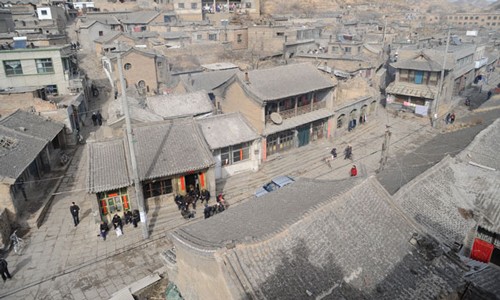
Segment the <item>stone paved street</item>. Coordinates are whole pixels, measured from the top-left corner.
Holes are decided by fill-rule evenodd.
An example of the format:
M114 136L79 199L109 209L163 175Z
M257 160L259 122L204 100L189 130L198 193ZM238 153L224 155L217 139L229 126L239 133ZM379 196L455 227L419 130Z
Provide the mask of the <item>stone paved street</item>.
M134 282L149 275L164 265L158 253L168 248L169 243L165 236L167 232L186 223L173 203L155 203L149 210L151 238L143 242L141 230L130 225L125 225L123 237L116 237L112 231L107 240L103 241L97 236L98 228L91 213L91 204L85 201L85 188L86 157L83 147L79 147L74 154L66 175L56 193L43 225L39 229L34 228L25 236L29 243L22 256L18 256L11 252L7 258L13 279L1 284L0 299L108 299L117 291ZM420 148L424 145L435 145L433 138L442 139L448 134L442 129L432 129L429 120L408 114L395 117L380 107L376 117L371 117L368 123L337 139L332 143L324 140L271 157L264 165L259 172L240 174L218 183L218 190L224 192L230 204L235 205L251 198L256 188L276 175L288 174L292 176L326 179L345 178L353 162L343 159L342 151L349 142L353 145L354 159L361 173L372 175L379 165L381 145L387 125L392 132L389 162L386 170L379 175L381 182L391 189L396 189L414 177L415 171L402 166L420 165L418 172L433 165L439 157L422 161L407 161L404 155L434 151L440 152L440 157L449 152L456 153L456 147L465 147L478 130L486 125L486 121L498 117L498 95L494 100L485 103L483 107L491 106L486 111L468 112L458 118L457 123L466 122L483 115L485 121L481 127L463 131L458 138L465 138L461 143L446 142L445 146L453 147L454 151L441 147ZM69 210L72 200L80 206L81 224L74 228ZM337 147L340 156L329 165L324 161L333 146ZM198 208L196 218L190 222L202 222L202 209ZM95 128L85 127L86 135Z

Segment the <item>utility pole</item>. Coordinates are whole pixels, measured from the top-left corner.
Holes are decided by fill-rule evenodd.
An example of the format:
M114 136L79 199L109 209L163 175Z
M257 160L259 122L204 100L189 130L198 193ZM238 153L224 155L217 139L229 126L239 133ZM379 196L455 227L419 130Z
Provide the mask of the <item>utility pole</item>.
M380 163L379 170L378 168L377 173L381 172L385 167L385 163L386 164L389 152L390 140L390 138L392 134L390 130L388 129L385 132L384 141L382 145L382 147ZM386 125L387 128L390 128L388 127L391 127Z
M449 26L448 30L446 44L445 50L443 58L443 62L440 76L440 80L437 91L436 96L433 102L432 122L432 126L435 128L437 127L438 119L439 104L440 98L442 94L441 90L443 89L444 81L444 77L447 58L447 54L448 52L451 29Z
M143 238L145 239L149 238L149 235L147 219L144 202L144 197L141 183L140 181L135 152L134 143L134 136L132 131L130 118L128 105L126 93L125 81L122 68L123 68L121 54L121 46L122 45L118 44L117 55L117 66L120 79L121 90L122 94L122 106L125 118L129 152L130 153L133 176L133 179L135 190L138 208L140 214L140 218L142 223L142 228Z

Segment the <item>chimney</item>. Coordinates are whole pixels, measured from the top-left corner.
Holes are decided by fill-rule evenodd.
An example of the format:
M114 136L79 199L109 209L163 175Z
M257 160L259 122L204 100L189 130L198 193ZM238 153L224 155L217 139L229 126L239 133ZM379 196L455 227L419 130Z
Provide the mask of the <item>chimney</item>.
M245 75L245 79L246 83L250 83L248 72L246 70Z

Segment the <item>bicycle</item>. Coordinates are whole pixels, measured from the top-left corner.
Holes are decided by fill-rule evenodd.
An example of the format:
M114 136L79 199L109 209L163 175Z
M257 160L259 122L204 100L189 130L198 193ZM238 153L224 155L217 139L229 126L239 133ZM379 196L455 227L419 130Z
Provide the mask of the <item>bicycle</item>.
M13 244L14 252L18 255L22 255L22 252L25 246L25 241L21 238L17 236L17 228L12 234L10 237L11 243L12 246Z

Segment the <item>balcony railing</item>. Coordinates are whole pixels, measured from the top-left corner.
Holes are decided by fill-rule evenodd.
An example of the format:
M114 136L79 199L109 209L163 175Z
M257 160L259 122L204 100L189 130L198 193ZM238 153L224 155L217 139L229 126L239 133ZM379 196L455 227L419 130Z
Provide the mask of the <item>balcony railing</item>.
M316 102L311 105L311 104L304 105L299 107L298 106L296 111L295 108L286 110L278 111L281 116L283 120L292 118L301 115L308 113L312 111L318 110L326 107L326 102L324 101L319 101L321 102ZM272 122L270 118L270 115L266 115L266 116L265 120L266 124Z

